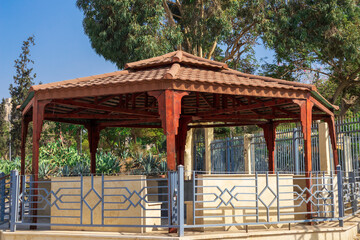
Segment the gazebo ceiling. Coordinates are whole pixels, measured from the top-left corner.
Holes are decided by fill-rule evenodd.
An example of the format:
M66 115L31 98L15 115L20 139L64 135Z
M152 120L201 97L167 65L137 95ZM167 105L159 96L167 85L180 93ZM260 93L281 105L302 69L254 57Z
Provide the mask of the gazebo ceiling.
M45 119L50 120L77 123L83 123L90 120L100 120L104 126L133 126L140 124L152 127L160 126L157 99L147 93L167 89L186 91L190 94L183 97L181 114L191 116L193 122L211 121L216 122L227 122L237 124L257 124L253 120L282 119L298 119L300 109L293 99L305 99L310 96L317 103L313 109L314 119L318 113L320 119L323 113L329 114L337 108L325 100L316 90L315 86L306 84L247 74L230 69L226 64L198 57L182 51L176 51L157 57L126 64L125 70L104 74L47 84L32 86L28 98L21 107L24 115L31 115L31 103L32 99L48 101L45 110Z

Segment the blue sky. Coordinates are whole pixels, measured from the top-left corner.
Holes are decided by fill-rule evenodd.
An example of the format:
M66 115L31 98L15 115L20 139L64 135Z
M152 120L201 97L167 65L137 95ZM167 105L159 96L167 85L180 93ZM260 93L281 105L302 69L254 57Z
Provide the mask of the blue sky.
M82 14L79 9L75 6L75 0L0 0L0 30L1 34L0 41L0 98L9 97L8 89L15 73L14 60L17 59L21 51L22 42L32 35L34 35L36 44L31 50L32 58L35 61L34 70L37 74L36 83L41 82L45 83L110 72L117 70L116 66L95 53L90 44L88 38L84 33L82 26ZM272 53L259 46L256 49L258 59L263 58L267 56L271 58Z

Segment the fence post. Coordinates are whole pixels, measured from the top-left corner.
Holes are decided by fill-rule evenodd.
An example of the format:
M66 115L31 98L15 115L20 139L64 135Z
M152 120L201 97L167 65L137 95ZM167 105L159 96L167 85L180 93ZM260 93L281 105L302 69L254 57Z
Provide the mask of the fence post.
M351 200L352 212L354 215L357 210L357 203L358 205L356 190L356 183L355 174L355 170L351 171L353 172L349 172L349 179L351 190L350 195L351 193Z
M180 237L184 236L184 166L180 165L178 167L178 197L177 201L178 223L178 236Z
M322 122L318 124L319 142L319 146L320 166L320 171L325 171L328 175L333 168L331 165L330 153L329 134L328 125L326 122Z
M337 176L338 194L338 200L339 218L339 226L342 227L343 227L344 208L343 201L343 192L342 175L341 166L339 165L335 168L337 168Z
M19 189L18 182L18 172L17 170L13 170L12 169L10 178L11 180L11 188L10 197L11 201L10 208L10 231L14 232L15 230L16 232L16 224L18 213L18 198L19 192L18 194Z
M6 185L5 179L5 175L2 171L2 173L0 173L0 197L1 195L0 204L0 221L2 222L4 221L5 213L5 205L6 195L5 190L6 192L5 183Z
M293 150L295 165L295 173L298 174L300 173L300 169L299 154L299 144L298 133L298 129L296 128L294 128L293 135L293 144L294 152Z
M346 173L347 172L349 172L353 171L353 162L351 146L351 136L344 136L343 139L344 154L344 158L343 160L345 164L344 164Z
M230 154L230 143L229 138L226 138L226 172L230 172L232 171L231 167Z
M169 206L168 210L169 228L169 233L175 233L177 228L171 227L177 224L177 207L176 203L178 200L178 189L176 176L177 172L170 171L168 177L168 192L169 190L168 196Z
M252 161L251 152L251 135L249 134L245 134L244 137L244 161L245 165L244 167L245 173L250 174L254 172L253 167L254 169L251 159Z
M211 143L214 139L214 129L212 128L205 128L205 157L204 155L205 171L209 173L210 173L212 168L211 155Z
M196 153L194 147L194 139L193 135L194 129L192 128L187 132L186 141L184 155L184 163L186 178L188 181L191 177L191 172L196 169L194 169L195 153ZM204 161L204 166L205 164L205 159Z

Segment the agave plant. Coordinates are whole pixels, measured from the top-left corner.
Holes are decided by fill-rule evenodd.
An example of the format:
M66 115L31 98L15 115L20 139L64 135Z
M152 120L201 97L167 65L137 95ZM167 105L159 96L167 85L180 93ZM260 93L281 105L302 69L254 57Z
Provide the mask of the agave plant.
M137 174L152 175L157 175L164 174L166 171L166 162L161 159L161 154L157 157L156 157L150 153L145 157L144 158L142 154L139 154L139 156L135 161L138 166L138 168L133 172Z
M110 152L107 153L103 152L99 152L97 155L97 165L96 163L97 168L97 170L96 168L97 173L110 175L111 174L115 174L120 172L120 162L118 158L110 153Z

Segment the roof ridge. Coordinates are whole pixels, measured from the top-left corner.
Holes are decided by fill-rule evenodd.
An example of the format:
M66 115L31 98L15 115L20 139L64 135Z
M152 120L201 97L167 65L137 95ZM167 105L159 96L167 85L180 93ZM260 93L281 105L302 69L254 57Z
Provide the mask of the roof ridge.
M115 75L126 74L130 72L127 70L120 70L122 71L118 71L102 74L94 75L72 79L61 81L44 84L36 85L34 85L30 87L30 91L36 91L50 87L53 87L58 85L62 85L69 84L69 83L73 84L81 82L88 81L95 79L106 77L115 76Z
M176 54L173 56L172 61L173 62L181 62L182 61L183 53L182 51L176 51Z
M164 74L163 79L173 79L177 76L176 75L179 71L181 67L179 63L175 63L173 64L172 64L171 68Z
M170 57L176 53L178 51L175 51L162 55L154 57L141 60L133 62L127 63L125 64L124 68L125 70L131 68L137 67L137 66L150 61L162 60L168 57ZM152 64L148 64L151 66L152 66ZM157 65L156 63L155 65Z
M204 58L191 54L187 52L183 52L183 55L190 58L200 61L213 64L214 65L219 65L217 66L221 67L225 69L228 69L229 68L227 64L225 63L213 60Z

